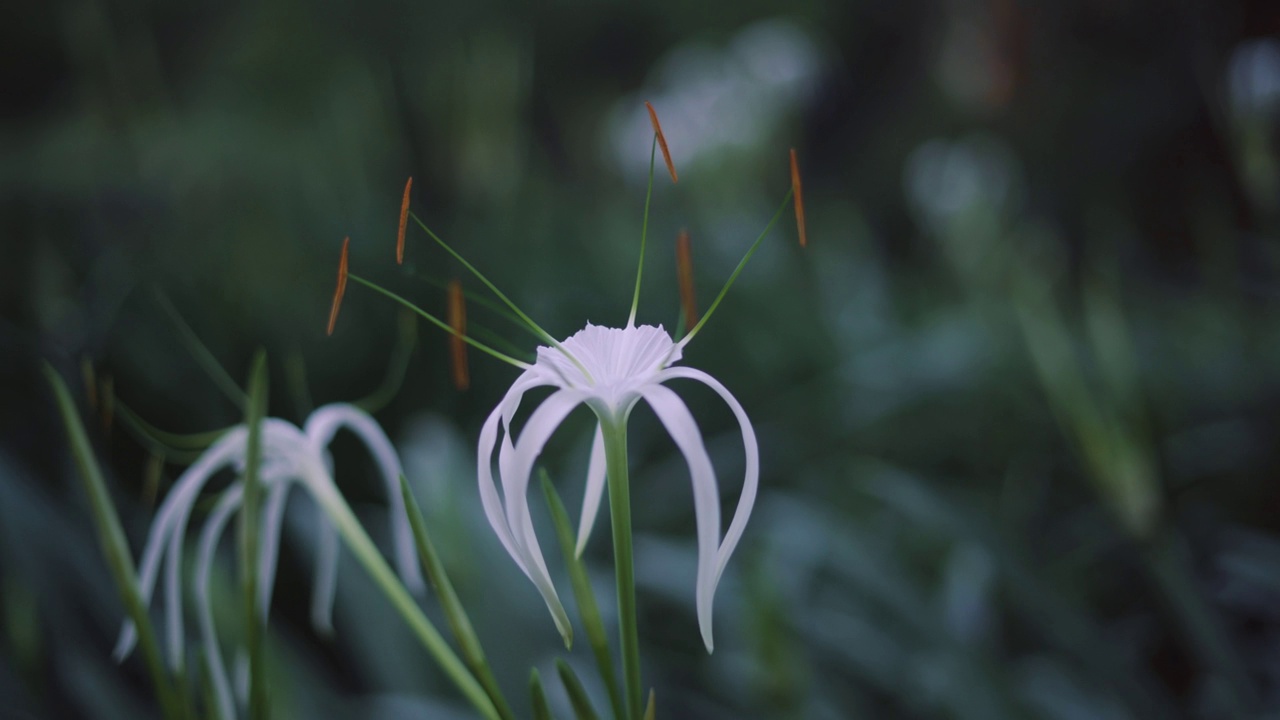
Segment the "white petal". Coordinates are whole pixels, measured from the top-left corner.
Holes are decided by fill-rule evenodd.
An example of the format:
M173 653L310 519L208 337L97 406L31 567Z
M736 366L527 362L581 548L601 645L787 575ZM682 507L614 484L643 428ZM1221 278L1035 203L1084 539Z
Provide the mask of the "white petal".
M497 407L490 414L482 428L478 441L477 464L478 485L483 509L490 524L505 549L525 574L530 574L515 544L511 531L504 517L501 500L492 474L492 455L496 444L500 420L505 424L504 413L509 408L517 407L525 392L544 384L537 374L528 369L513 384Z
M597 424L592 446L575 552L579 558L582 554L596 519L606 482L606 461L603 437L601 427Z
M283 521L283 517L290 484L287 480L278 480L273 483L262 511L263 517L260 535L261 539L258 568L257 588L258 594L258 612L264 619L268 616L274 585Z
M305 432L318 452L327 446L338 428L345 427L353 431L366 445L378 464L386 486L391 514L391 524L395 541L397 562L400 574L411 591L422 592L425 588L400 485L401 465L394 448L378 423L367 413L350 404L336 403L317 408L307 420Z
M201 531L197 552L195 586L195 598L199 623L201 629L203 649L221 711L221 720L234 720L235 706L219 647L210 604L209 581L213 557L218 543L230 517L241 505L243 494L243 485L238 483L225 490Z
M719 395L731 409L740 425L745 455L744 481L742 491L729 527L717 553L716 567L714 584L718 584L721 574L743 533L754 505L758 490L759 470L759 447L752 425L743 408L733 395L716 379L703 371L686 367L674 367L661 373L658 382L664 382L668 379L679 378L692 379L703 383Z
M573 635L565 612L552 583L533 527L528 503L527 490L533 464L545 446L551 435L569 413L586 399L587 395L576 390L559 390L546 399L529 418L516 444L512 464L513 477L503 479L504 487L508 489L505 498L508 525L512 530L517 550L522 553L531 578L544 598L560 632L568 645Z
M696 591L696 606L702 637L709 652L713 649L712 628L712 603L715 586L715 565L720 523L719 501L714 470L697 425L683 401L670 389L655 384L642 387L640 393L653 409L685 457L691 474L697 530L698 560Z

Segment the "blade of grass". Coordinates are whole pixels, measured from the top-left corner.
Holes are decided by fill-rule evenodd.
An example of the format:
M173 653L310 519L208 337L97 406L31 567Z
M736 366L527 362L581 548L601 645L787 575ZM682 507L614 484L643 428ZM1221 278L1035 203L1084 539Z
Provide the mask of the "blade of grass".
M538 671L535 667L531 672L529 681L533 714L534 720L552 720L552 716L540 678Z
M243 483L244 490L240 521L240 562L244 609L246 621L246 638L249 674L249 719L262 720L268 717L269 711L267 697L263 633L264 627L263 619L259 614L257 600L257 559L259 555L259 524L261 516L262 490L259 475L262 452L262 426L267 404L267 389L266 354L261 348L254 357L249 376L249 389L245 415L248 434L245 469Z
M402 494L422 566L440 601L451 629L461 649L464 660L494 704L503 720L514 720L514 715L503 696L485 656L479 640L428 535L421 511L410 489L406 477L402 474L400 478Z
M126 610L137 629L139 643L164 717L170 720L181 720L184 704L178 696L164 665L153 628L140 592L132 556L101 472L73 401L60 375L47 362L42 369L52 389L66 430L70 447L88 494L100 545Z
M156 287L155 296L157 302L175 326L188 350L217 386L238 409L245 409L246 395L186 322L173 304L162 290Z
M626 717L622 697L613 663L603 622L584 564L577 554L574 536L567 512L545 469L540 469L541 482L570 577L578 610L602 679L606 687L615 717L619 718Z
M563 659L557 658L556 663L557 671L568 695L577 720L598 720L598 716L593 707L582 683L573 670Z
M644 720L655 720L656 712L656 698L654 689L651 688L646 709L644 715Z

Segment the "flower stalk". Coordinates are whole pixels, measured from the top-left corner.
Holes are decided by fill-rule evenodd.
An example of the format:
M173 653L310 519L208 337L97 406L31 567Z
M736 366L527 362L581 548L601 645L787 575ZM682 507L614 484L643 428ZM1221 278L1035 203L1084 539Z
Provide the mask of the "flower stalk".
M612 422L601 421L601 429L604 439L607 483L614 550L620 639L626 702L627 717L634 720L640 717L642 694L634 570L633 538L632 534L627 449L626 422L623 418Z

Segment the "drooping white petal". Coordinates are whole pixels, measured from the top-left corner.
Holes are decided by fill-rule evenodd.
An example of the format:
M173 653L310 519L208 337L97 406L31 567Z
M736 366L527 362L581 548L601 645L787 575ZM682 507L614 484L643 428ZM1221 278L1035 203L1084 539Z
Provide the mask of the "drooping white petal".
M345 427L353 431L369 449L380 469L387 489L398 566L400 574L411 591L422 592L425 587L400 486L401 465L394 448L377 422L363 410L347 403L335 403L316 409L306 421L305 433L318 451L327 447L338 428Z
M284 513L290 484L282 479L271 487L262 511L263 517L260 535L261 541L259 552L257 587L258 596L257 601L259 614L264 618L268 616L275 580Z
M513 384L497 407L490 414L482 428L478 441L477 468L479 490L486 517L504 548L527 576L529 572L520 553L517 549L509 526L504 516L502 505L492 473L493 451L497 443L500 420L505 425L504 413L518 405L520 400L527 391L546 384L539 374L530 369L524 372Z
M717 553L716 567L713 585L717 584L729 559L742 535L753 508L758 491L759 471L759 448L753 427L744 409L732 394L716 379L703 371L686 367L674 367L666 370L659 375L658 382L664 382L669 379L682 378L694 380L702 383L718 394L730 408L739 423L744 447L745 457L744 484L732 520Z
M598 513L606 482L606 461L602 428L597 424L592 445L575 551L576 556L580 557L585 547Z
M210 601L209 583L212 564L217 545L231 516L241 505L243 497L243 485L238 483L225 490L201 531L197 552L195 586L198 619L202 635L203 649L217 699L222 720L235 720L235 703L219 648Z
M672 390L653 383L640 389L640 394L652 408L685 457L690 472L697 529L698 563L696 589L696 606L702 637L709 652L713 650L712 621L712 604L715 586L715 565L720 523L719 499L714 470L695 421L685 404Z
M507 519L517 550L522 553L531 577L544 599L566 643L570 641L573 632L552 582L532 524L527 495L528 486L534 463L554 431L569 413L586 399L586 394L576 390L559 390L550 396L535 410L526 423L515 445L514 456L510 464L513 477L504 479L504 488L509 488L504 498L507 511Z
M185 529L185 518L200 491L211 476L243 454L247 433L244 426L233 428L216 441L201 457L180 476L158 511L149 533L140 564L139 588L143 603L148 604L153 593L163 552L180 517ZM136 643L136 628L131 620L125 620L113 654L118 661L127 656ZM169 658L171 669L177 667L180 656L172 653ZM181 625L181 609L179 604L177 620ZM165 608L170 614L175 610Z

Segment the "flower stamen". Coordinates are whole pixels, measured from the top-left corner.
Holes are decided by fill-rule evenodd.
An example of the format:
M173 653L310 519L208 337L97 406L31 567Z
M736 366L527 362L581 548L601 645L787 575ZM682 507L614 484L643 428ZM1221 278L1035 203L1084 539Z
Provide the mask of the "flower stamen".
M466 334L466 320L465 303L461 283L456 279L450 282L448 294L448 312L449 322L453 333L450 339L450 345L453 380L456 388L461 392L469 388L469 371L467 361L467 353L465 340Z
M696 325L698 317L697 313L691 252L690 237L687 229L682 229L678 235L676 244L677 270L678 281L681 303L684 313L685 328L692 328Z
M349 235L343 241L336 289L333 298L327 329L327 335L333 335L342 300L345 293L348 275Z
M665 137L663 133L655 110L647 100L645 103L657 141L661 149L665 163L674 184L678 182L678 179Z
M407 181L403 193L402 204L400 212L398 230L396 250L396 256L397 264L403 264L405 244L406 227L410 202L410 195L413 179L411 175Z
M802 248L807 247L807 241L801 179L798 167L796 151L793 147L790 151L790 167L792 187L792 191L794 198L794 206L799 239L799 243Z

